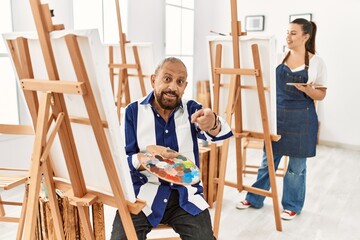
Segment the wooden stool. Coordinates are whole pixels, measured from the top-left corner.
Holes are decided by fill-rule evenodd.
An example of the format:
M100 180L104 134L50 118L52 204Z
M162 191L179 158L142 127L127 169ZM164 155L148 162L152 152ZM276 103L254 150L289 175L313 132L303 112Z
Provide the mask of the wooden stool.
M9 201L3 201L0 195L0 221L5 222L10 222L19 223L17 234L17 238L15 239L20 239L23 231L25 210L26 210L26 204L28 192L28 186L27 182L28 178L27 170L7 168L0 168L0 190L5 191L13 189L23 184L24 184L25 188L23 202ZM12 217L6 216L4 205L16 206L20 206L22 207L21 211L21 215L18 217Z
M157 227L152 229L152 231L160 231L171 230L173 231L172 227L168 226L169 225L159 224ZM147 238L147 240L179 240L182 238L175 236L171 237L159 237L151 238Z

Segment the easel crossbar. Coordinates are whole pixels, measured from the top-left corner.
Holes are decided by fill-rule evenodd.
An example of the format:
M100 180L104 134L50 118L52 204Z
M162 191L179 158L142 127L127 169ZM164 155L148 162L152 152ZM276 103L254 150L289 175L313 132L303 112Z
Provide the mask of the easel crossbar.
M249 186L245 185L242 186L243 190L254 193L260 195L268 197L272 197L272 192L270 191L265 190ZM224 180L224 185L231 187L236 188L238 187L237 183L226 180ZM219 183L220 179L218 178L214 178L214 183L217 184Z
M128 77L138 77L141 75L137 74L134 74L128 73ZM150 78L151 76L152 75L148 75L142 74L141 77L146 78ZM113 73L114 76L118 76L120 74L116 73Z
M109 68L113 68L126 69L133 68L131 69L136 69L139 67L135 64L109 64Z
M259 188L252 187L244 185L243 184L243 189L246 191L251 192L255 194L256 194L268 197L273 197L273 192L264 190Z
M22 202L16 202L4 201L0 201L0 204L6 205L17 206L22 206Z
M28 125L23 125L5 124L0 124L0 133L3 134L11 134L28 135L34 135L34 132L32 126ZM1 167L0 169L1 171Z
M240 75L258 76L259 76L260 72L258 69L251 69L233 68L214 68L215 75L216 74L223 74Z
M235 138L240 138L247 137L259 139L264 139L265 136L264 133L249 131L244 130L240 132L236 132L235 128L234 130L233 128L233 133ZM279 141L281 137L280 135L276 135L270 134L270 137L271 141Z
M5 222L11 222L16 223L20 221L20 218L14 217L6 217L0 216L0 221Z
M91 125L90 119L88 118L72 116L69 116L70 121L73 123L88 125ZM102 123L102 127L104 128L108 128L108 125L107 121L101 121Z
M79 198L72 196L68 196L69 200L69 203L74 206L90 206L94 204L97 200L97 196L89 193L88 193L83 196L84 197Z
M26 79L21 79L20 83L23 90L34 91L41 91L45 92L48 91L58 93L70 94L74 94L85 95L87 92L86 88L84 83L78 82L65 81L55 80L46 80Z
M257 90L257 86L253 85L243 85L239 86L239 88L244 89L248 89ZM219 87L229 88L230 84L229 86L229 83L219 83ZM264 90L269 91L270 89L270 87L264 87Z
M8 190L20 185L26 182L28 178L26 177L28 176L20 175L8 175L2 174L0 178L0 189Z

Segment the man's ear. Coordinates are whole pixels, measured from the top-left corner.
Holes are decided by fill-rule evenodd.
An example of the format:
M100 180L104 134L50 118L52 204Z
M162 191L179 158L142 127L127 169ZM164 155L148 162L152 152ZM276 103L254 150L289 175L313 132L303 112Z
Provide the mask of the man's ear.
M154 88L155 82L155 75L153 74L151 74L150 79L152 88L153 86Z

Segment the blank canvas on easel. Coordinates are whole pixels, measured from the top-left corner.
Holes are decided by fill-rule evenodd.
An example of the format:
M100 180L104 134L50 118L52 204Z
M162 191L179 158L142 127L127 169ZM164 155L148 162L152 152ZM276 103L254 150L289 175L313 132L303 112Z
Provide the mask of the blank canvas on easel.
M274 36L241 36L239 39L241 52L240 59L241 68L254 68L251 46L253 44L257 44L259 48L260 58L263 76L264 86L270 86L270 91L267 91L265 95L266 98L268 117L270 124L271 133L276 135L276 84L275 75L276 53L276 44ZM242 90L242 101L243 115L242 117L244 130L259 132L263 132L258 98L256 89L252 90ZM216 45L222 44L222 68L233 68L233 57L232 38L229 36L212 36L207 38L209 49L208 54L209 66L214 63L215 59ZM247 76L243 75L241 78L241 84L246 85L257 86L252 76ZM225 97L220 97L219 108L219 113L223 114L226 108L227 98ZM231 76L229 75L221 75L221 83L229 84ZM220 88L220 96L228 96L228 88ZM212 79L212 74L210 71L210 76Z
M122 187L125 193L126 199L131 202L136 201L133 189L124 147L112 94L106 62L105 50L100 41L99 35L97 30L79 30L77 31L57 31L51 33L51 38L55 59L58 69L60 80L69 81L76 81L76 76L74 70L68 51L64 37L68 34L75 34L78 38L79 45L99 113L104 125L107 125L105 131L111 152ZM108 178L91 125L81 124L75 122L89 117L83 99L81 95L64 94L67 110L70 117L75 119L71 124L74 134L75 144L77 149L86 186L90 189L112 195L112 191ZM36 34L20 33L11 33L4 35L5 39L15 39L19 37L23 37L28 38L31 59L34 70L34 77L37 79L48 79L45 69L45 64L42 55L39 41ZM59 140L56 139L51 150L51 164L55 176L65 180L69 180L67 169Z

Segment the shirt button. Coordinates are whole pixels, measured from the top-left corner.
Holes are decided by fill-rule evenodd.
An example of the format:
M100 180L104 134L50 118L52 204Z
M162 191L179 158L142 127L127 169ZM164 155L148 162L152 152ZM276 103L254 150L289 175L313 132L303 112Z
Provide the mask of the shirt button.
M158 115L157 113L157 117L160 117L159 113Z
M168 200L166 199L164 199L164 203L167 203Z
M165 129L165 133L168 133L170 131L166 130Z

